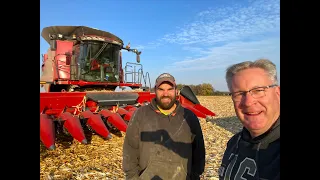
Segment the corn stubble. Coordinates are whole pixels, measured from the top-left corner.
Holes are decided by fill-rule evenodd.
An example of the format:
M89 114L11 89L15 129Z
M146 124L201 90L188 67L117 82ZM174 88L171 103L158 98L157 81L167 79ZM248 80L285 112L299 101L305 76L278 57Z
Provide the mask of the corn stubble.
M76 180L113 179L124 179L124 175L122 169L122 146L125 134L123 132L121 137L114 135L111 140L104 140L96 135L92 135L91 140L91 144L83 145L75 140L71 140L67 138L60 140L56 142L57 149L53 151L46 150L46 149L40 142L40 180L57 180L72 179ZM218 178L218 170L227 142L232 135L241 130L242 127L235 114L232 103L231 98L227 96L199 96L198 98L202 105L216 113L216 116L211 119L206 119L200 118L200 121L203 131L206 149L206 164L205 171L201 178L202 179L210 179L214 180Z

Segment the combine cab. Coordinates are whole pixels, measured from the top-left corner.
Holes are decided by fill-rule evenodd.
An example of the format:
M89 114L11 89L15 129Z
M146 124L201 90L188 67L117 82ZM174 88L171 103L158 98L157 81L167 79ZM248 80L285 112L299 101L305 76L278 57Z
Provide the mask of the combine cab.
M55 149L56 134L61 132L71 136L83 144L87 144L88 142L83 129L86 128L106 139L110 139L112 137L110 132L125 132L127 127L128 122L136 109L149 103L156 95L150 92L151 85L148 73L144 73L140 60L140 52L136 49L130 49L129 45L125 47L122 40L118 37L108 32L84 26L51 26L43 29L42 36L50 45L47 53L43 55L42 74L39 82L46 92L40 92L40 139L45 146L49 149ZM183 106L193 111L199 117L205 118L208 116L214 116L215 114L201 105L196 97L187 85L180 90L180 94L177 98ZM137 58L137 63L127 63L123 69L121 51L124 50L135 53ZM116 89L123 89L130 86L129 90L125 90L117 92Z

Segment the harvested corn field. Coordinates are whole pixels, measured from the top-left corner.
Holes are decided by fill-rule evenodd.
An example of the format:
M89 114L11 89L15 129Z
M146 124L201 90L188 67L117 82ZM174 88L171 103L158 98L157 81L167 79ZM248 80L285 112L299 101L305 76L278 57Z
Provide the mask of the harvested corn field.
M57 149L53 151L46 150L46 149L40 142L40 179L42 180L83 179L125 179L121 169L122 155L122 144L125 136L124 132L121 137L113 135L113 138L109 140L104 140L95 135L87 139L91 139L91 144L87 145L83 145L76 141L68 138L56 142ZM227 96L212 96L206 97L200 96L198 98L201 104L217 114L215 117L207 122L205 119L200 119L205 141L206 149L206 167L202 179L216 179L218 176L217 172L219 167L226 144L228 140L232 135L240 130L242 126L237 119L233 109L231 98Z

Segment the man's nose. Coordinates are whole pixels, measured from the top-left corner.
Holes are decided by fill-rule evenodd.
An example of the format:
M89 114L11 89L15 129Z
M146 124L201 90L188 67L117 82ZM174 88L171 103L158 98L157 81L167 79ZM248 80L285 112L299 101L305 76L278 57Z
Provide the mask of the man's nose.
M241 101L242 101L242 105L246 106L250 106L255 103L256 99L252 97L252 96L248 91L248 94L247 92L245 96L243 96L243 97Z
M168 90L164 90L163 93L164 96L166 96L170 93L169 92Z

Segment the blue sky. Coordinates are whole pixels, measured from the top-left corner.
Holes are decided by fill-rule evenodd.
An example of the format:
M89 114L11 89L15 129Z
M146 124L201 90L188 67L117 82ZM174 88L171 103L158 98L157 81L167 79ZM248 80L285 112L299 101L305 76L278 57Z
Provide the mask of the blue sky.
M137 48L142 51L141 62L145 72L149 72L152 85L157 76L164 72L168 72L175 76L177 83L192 84L211 83L216 90L227 91L227 87L224 76L226 67L231 64L247 60L254 60L260 58L268 58L276 64L278 69L278 77L280 82L280 0L176 0L172 1L166 0L149 1L145 0L93 0L89 1L77 0L71 1L57 0L53 1L40 0L40 55L46 52L49 46L41 37L41 32L44 27L56 25L82 25L100 29L114 33L123 40L126 45L129 41L132 48ZM123 51L123 62L135 62L135 54Z

